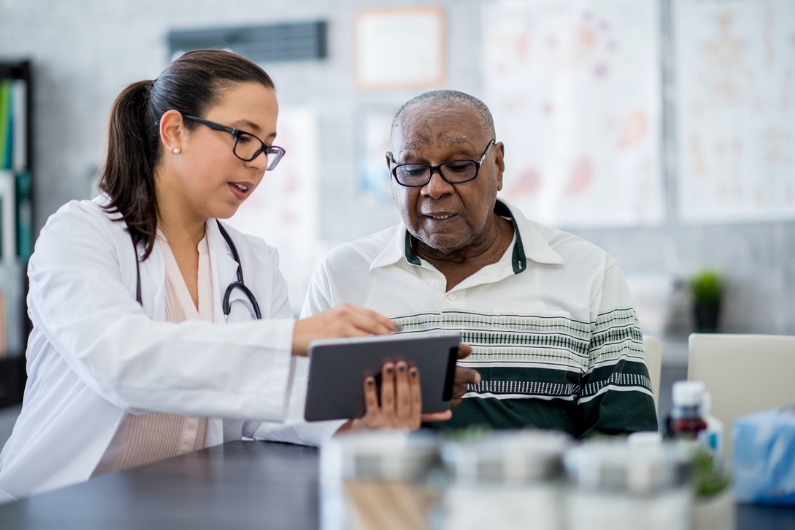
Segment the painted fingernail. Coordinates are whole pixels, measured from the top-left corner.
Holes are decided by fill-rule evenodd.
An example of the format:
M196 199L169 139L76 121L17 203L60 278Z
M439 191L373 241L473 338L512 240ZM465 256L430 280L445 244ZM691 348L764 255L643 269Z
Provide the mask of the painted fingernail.
M406 366L404 365L400 365L398 370L399 370L400 374L405 373L406 369Z
M418 374L418 372L416 368L411 370L411 377L413 378L417 378Z
M369 388L370 387L374 385L374 380L372 378L368 378L366 382L366 384Z
M393 373L393 369L390 365L390 367L386 368L386 371L387 375L392 375Z

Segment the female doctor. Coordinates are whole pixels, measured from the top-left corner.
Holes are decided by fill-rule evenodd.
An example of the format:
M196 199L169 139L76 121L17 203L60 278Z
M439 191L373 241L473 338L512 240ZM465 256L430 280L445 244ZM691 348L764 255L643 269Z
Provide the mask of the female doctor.
M28 311L34 326L27 348L27 383L22 412L0 457L0 498L8 499L76 483L105 472L122 470L254 434L261 422L279 422L285 417L294 357L306 355L309 342L315 339L391 333L398 329L392 321L360 307L342 306L304 320L293 321L275 249L216 220L229 218L285 153L275 142L278 107L272 80L259 66L230 52L205 50L185 54L170 65L155 81L141 81L128 86L116 99L110 115L106 161L100 183L102 195L92 201L73 201L51 216L40 235L29 264ZM418 426L419 410L370 414L345 427ZM418 395L418 385L399 385L395 368L395 402Z

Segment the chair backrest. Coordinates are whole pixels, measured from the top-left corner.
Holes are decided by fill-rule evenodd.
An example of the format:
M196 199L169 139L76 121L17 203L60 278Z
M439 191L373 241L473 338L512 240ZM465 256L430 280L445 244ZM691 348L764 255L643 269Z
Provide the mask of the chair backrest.
M644 347L647 366L654 396L655 407L659 414L660 380L661 376L662 346L659 340L651 336L644 336Z
M792 380L795 375L795 336L711 334L691 334L689 340L688 379L704 381L707 390L712 394L712 414L724 423L724 452L729 458L732 454L731 437L732 422L737 417L775 407L795 403L795 385Z

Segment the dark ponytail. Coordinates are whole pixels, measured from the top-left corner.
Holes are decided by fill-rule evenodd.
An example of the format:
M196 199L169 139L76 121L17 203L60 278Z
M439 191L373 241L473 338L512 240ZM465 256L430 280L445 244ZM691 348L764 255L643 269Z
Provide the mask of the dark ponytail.
M169 65L155 81L140 81L127 86L113 103L109 120L107 154L99 184L99 189L109 196L108 211L121 213L133 240L137 244L143 243L145 249L143 260L149 256L153 248L157 226L158 207L155 192L155 172L161 153L158 122L164 113L173 109L185 115L202 116L214 105L223 90L236 83L255 82L273 90L274 85L267 73L254 63L236 54L219 50L200 50L184 54ZM185 126L192 129L197 125L191 121L184 121Z

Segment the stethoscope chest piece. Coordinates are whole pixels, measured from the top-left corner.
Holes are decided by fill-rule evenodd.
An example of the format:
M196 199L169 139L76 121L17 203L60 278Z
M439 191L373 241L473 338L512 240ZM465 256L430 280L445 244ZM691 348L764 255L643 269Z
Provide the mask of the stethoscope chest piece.
M235 281L227 286L227 287L222 300L222 308L226 321L228 322L231 311L231 296L234 290L238 289L243 292L250 304L250 309L257 320L261 320L261 312L256 298L254 295L242 281Z

